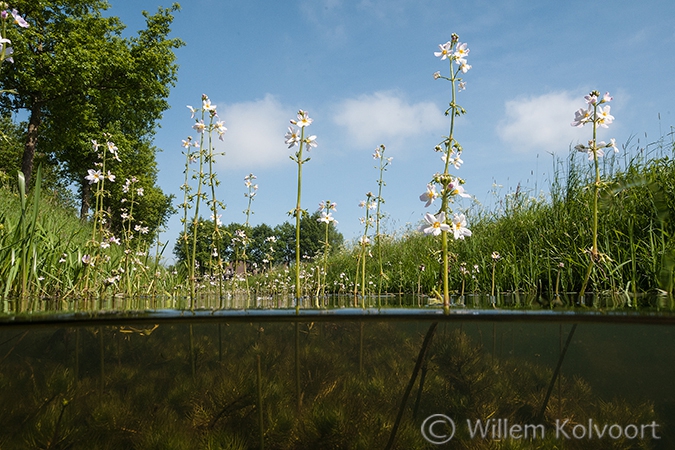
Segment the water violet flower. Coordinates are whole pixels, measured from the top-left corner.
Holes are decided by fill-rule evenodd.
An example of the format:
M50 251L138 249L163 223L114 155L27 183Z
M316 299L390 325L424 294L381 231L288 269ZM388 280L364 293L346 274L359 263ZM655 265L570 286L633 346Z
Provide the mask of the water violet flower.
M436 217L430 213L426 213L424 217L425 220L429 226L424 229L424 225L421 227L423 232L428 235L431 234L435 236L440 235L442 231L450 231L451 227L445 223L445 212L440 212Z

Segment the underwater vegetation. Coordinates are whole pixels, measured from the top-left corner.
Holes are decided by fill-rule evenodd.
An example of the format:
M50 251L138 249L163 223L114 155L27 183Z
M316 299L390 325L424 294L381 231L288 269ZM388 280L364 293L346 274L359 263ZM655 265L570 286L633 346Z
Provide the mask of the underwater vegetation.
M509 449L526 448L654 448L672 441L671 418L658 414L653 401L646 401L639 390L623 392L612 379L625 376L618 355L601 356L597 347L583 344L587 339L603 341L595 333L571 342L560 378L553 377L560 351L558 340L569 336L558 324L523 327L512 324L356 321L344 322L298 322L147 324L89 327L11 327L0 330L0 448L99 449L250 449L438 448L425 440L420 428L425 418L437 413L452 417L458 425L454 438L441 448ZM654 438L564 439L554 434L556 420L566 421L568 435L575 425L586 424L589 418L600 424L619 424L627 431L630 424L659 424ZM543 424L547 434L531 439L475 437L464 422L503 418L511 424ZM575 372L589 366L598 372L586 371L599 384L592 385ZM604 337L632 330L603 330ZM665 387L660 400L674 396Z

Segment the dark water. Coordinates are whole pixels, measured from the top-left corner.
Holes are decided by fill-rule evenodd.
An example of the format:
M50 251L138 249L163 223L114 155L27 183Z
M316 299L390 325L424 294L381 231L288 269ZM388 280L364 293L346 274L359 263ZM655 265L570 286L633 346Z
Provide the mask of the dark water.
M669 312L636 312L630 309L514 310L458 308L447 314L431 307L426 309L302 311L296 316L294 310L198 311L153 310L116 313L101 310L67 314L5 315L0 326L0 449L385 449L464 448L481 449L572 449L675 448L675 328Z

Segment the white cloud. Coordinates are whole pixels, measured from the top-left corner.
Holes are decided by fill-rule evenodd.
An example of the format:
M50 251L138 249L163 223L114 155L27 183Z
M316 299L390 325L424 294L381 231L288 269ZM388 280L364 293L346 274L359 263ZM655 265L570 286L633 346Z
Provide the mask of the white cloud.
M284 108L278 100L271 94L267 94L263 99L253 101L222 105L218 105L219 116L223 119L228 130L225 134L223 143L214 137L216 150L226 152L225 157L219 159L225 167L251 169L272 166L288 159L289 152L284 142L284 135L287 130L289 118L294 117L290 108Z
M345 128L351 143L359 147L374 147L382 143L389 145L392 141L399 143L403 140L431 132L440 132L446 125L445 117L442 111L432 102L409 103L399 95L393 92L377 92L371 95L363 95L355 99L348 99L341 102L337 107L333 120L336 124Z
M506 116L497 127L497 132L501 139L510 145L517 153L541 151L554 152L560 151L567 152L570 145L590 139L589 130L582 128L577 128L570 125L573 120L575 111L586 106L583 97L566 92L555 92L534 97L522 98L505 102Z

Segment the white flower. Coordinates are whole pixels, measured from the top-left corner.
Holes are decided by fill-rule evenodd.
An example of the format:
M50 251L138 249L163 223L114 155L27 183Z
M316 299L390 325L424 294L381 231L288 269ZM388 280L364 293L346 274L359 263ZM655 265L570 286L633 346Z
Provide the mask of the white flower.
M453 54L453 58L458 65L462 66L466 65L466 58L468 55L470 50L467 47L467 43L460 43L458 42L456 46L455 51Z
M466 219L463 213L458 215L456 213L453 218L453 227L452 227L455 239L464 239L464 237L470 237L473 233L468 229L466 227Z
M336 224L339 223L333 218L331 213L327 213L324 211L321 212L321 217L317 219L318 222L322 222L328 224L332 222Z
M440 212L436 217L430 213L426 213L424 217L425 220L429 226L425 228L423 224L420 228L426 235L431 234L435 236L439 235L444 231L450 231L450 226L445 223L445 212Z
M427 188L426 192L419 196L420 200L426 202L425 207L426 207L430 206L433 202L439 195L435 190L435 186L431 184L427 184Z
M203 133L205 129L205 125L202 119L200 121L195 123L192 128L194 129L201 134Z
M458 170L463 162L464 161L460 158L460 154L457 154L453 152L450 156L450 164L452 164ZM443 162L446 162L448 158L444 153L441 157L441 158Z
M597 94L594 92L585 96L584 98L589 105L593 105L597 103Z
M589 107L588 109L581 108L575 112L574 120L571 124L571 126L578 127L582 127L586 123L591 122L592 112L592 108Z
M613 122L614 118L610 113L610 108L611 108L608 104L607 106L598 108L596 121L600 126L604 128L608 128L608 125Z
M219 134L219 138L222 142L224 139L224 134L227 130L227 129L224 125L224 121L217 121L215 127L215 131Z
M222 222L220 219L222 216L222 214L217 215L217 218L216 216L214 221L214 216L212 213L210 217L211 220L216 222L217 226L222 226Z
M210 100L206 95L202 95L203 100L202 101L202 106L205 111L209 111L215 115L216 107L216 105L212 105Z
M19 15L17 10L16 9L12 9L11 13L14 19L14 23L19 26L23 28L28 28L29 24L26 22L24 18Z
M297 145L300 140L300 132L292 127L289 127L287 132L285 136L286 141L285 142L288 146L288 148L292 148L293 146Z
M317 147L316 138L315 134L304 139L304 143L306 144L308 152L310 149L313 148Z
M458 90L461 91L466 89L466 82L462 81L458 83Z
M312 123L313 119L309 118L307 111L299 110L297 114L297 120L293 120L289 121L294 125L297 125L299 128L303 128L310 125Z
M191 118L194 118L195 114L197 110L195 110L192 106L188 105L187 104L187 108L190 110L191 114Z
M448 191L450 195L458 195L464 198L468 198L472 197L468 194L467 194L457 178L454 178L448 186Z
M439 44L439 47L440 51L436 52L434 52L434 55L441 58L441 60L444 60L450 56L450 53L452 49L452 43L449 41L444 44Z
M89 184L93 184L103 180L105 178L104 177L100 171L96 171L92 169L88 169L88 175L84 178L89 181Z
M501 259L501 255L498 252L494 251L491 256L494 261Z

